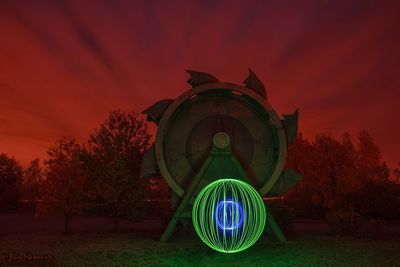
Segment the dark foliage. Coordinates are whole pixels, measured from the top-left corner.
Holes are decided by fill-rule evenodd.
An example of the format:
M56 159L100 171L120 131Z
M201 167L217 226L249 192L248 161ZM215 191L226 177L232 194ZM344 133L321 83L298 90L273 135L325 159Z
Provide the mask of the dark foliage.
M272 202L268 203L268 207L271 213L281 229L282 230L286 233L287 233L291 230L290 227L294 219L294 212L293 208L288 206L281 202L271 201Z
M43 171L42 170L39 159L34 159L30 164L24 171L22 180L21 189L20 208L29 211L35 211L38 202L42 199L44 183Z
M328 213L326 217L333 233L337 235L349 235L361 238L374 239L380 237L381 233L382 225L382 221L378 219L370 217L364 216L350 209L344 210L338 210Z
M18 201L20 197L20 189L22 178L23 171L20 165L14 158L2 153L0 156L0 210L15 210L18 206Z
M146 122L135 113L128 113L117 110L110 113L108 119L89 137L89 146L84 155L87 173L90 181L89 196L90 201L101 209L107 210L114 220L114 230L118 230L119 225L121 218L130 219L138 219L143 212L148 191L149 186L147 181L140 179L139 175L141 159L143 154L149 143L150 136Z
M38 208L38 213L51 214L60 214L64 216L64 232L69 234L69 226L71 218L76 215L82 213L85 207L84 196L86 184L86 177L83 171L83 167L81 159L81 148L73 139L63 138L58 140L48 151L48 159L45 161L46 167L45 173L46 177L43 187L43 199Z
M357 147L353 145L350 135L346 133L340 141L327 134L319 134L311 143L299 135L289 150L288 166L292 167L304 175L302 181L291 191L285 197L285 202L295 209L297 216L328 218L335 233L352 234L359 236L373 235L369 231L378 231L376 220L383 218L388 219L400 219L400 185L390 178L388 166L382 160L380 152L367 132L363 130L358 137Z

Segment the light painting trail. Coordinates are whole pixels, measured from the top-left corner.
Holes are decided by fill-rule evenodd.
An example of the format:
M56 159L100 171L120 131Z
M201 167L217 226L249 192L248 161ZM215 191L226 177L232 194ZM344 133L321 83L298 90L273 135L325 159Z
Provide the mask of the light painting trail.
M222 179L212 182L200 192L196 198L192 212L193 225L201 240L210 247L220 252L233 253L242 251L252 246L260 237L264 229L266 221L266 212L264 204L258 192L250 185L242 181L234 179Z

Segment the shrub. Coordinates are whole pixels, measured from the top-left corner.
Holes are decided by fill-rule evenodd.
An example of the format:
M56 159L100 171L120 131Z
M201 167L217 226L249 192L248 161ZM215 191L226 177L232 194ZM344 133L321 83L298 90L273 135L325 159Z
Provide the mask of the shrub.
M20 185L21 183L23 170L19 163L14 158L7 155L1 152L0 157L0 210L14 210L18 208L18 203L20 196Z
M290 231L290 227L294 219L294 212L292 208L290 208L283 203L275 202L271 202L267 204L267 207L270 211L273 217L274 217L282 231L286 232Z
M382 226L382 222L380 220L361 215L351 209L343 209L341 210L335 211L327 214L327 219L331 229L334 234L342 236L353 236L359 238L363 238L374 239L380 236Z

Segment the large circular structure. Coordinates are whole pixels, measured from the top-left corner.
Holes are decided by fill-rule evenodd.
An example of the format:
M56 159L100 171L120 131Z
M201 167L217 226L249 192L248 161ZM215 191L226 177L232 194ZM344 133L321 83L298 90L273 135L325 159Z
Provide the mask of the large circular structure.
M250 89L238 85L227 83L212 83L196 87L182 95L168 106L160 121L155 142L155 153L160 171L164 178L175 193L182 197L191 181L190 180L198 171L211 151L213 136L218 132L225 132L230 136L232 149L255 187L262 192L268 192L276 182L283 169L286 153L287 140L284 127L279 117L270 105L265 100Z
M238 197L238 201L227 198L221 199L217 202L204 202L203 188L209 188L209 184L216 185L215 181L225 177L231 177L242 181L241 183L225 182L214 192L242 192L243 196L247 196L245 192L252 192L256 204L261 196L282 194L295 185L302 177L290 169L283 171L286 155L287 145L291 143L297 133L297 111L281 119L269 103L264 85L251 69L243 85L221 82L211 74L194 71L187 71L190 75L189 83L192 87L174 99L165 99L159 101L144 111L149 121L153 121L158 127L154 144L144 153L141 169L141 177L163 177L171 189L171 206L174 213L160 240L165 242L172 233L179 221L187 227L194 198L197 204L196 209L201 208L194 213L197 219L207 208L209 213L211 204L215 216L208 217L208 226L213 221L214 234L222 231L236 233L225 240L227 243L215 245L216 250L232 252L239 251L256 239L253 235L247 242L239 241L241 236L246 239L248 235L240 235L240 229L247 229L250 223L246 215L252 205L247 198ZM278 227L269 219L269 224L273 225L272 230L280 240L286 240ZM202 222L197 220L197 231L203 232ZM253 227L253 231L259 232L260 227ZM213 244L204 234L204 240L209 240L208 245ZM233 191L233 184L239 188ZM256 198L253 192L258 192Z
M218 251L228 253L233 253L242 251L250 247L258 240L262 233L266 222L266 213L264 204L258 192L251 186L243 181L232 179L220 179L206 186L197 196L192 210L192 219L194 227L201 240L210 247Z

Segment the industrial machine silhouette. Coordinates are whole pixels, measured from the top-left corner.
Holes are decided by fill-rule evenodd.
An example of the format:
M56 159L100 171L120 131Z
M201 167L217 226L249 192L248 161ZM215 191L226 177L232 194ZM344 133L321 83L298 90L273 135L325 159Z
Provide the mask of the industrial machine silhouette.
M233 178L241 180L253 186L261 196L279 195L287 191L299 181L301 176L291 169L284 170L284 164L288 145L292 142L296 135L298 126L298 111L280 118L268 101L264 85L251 69L243 85L220 82L211 74L189 70L190 78L187 82L193 87L175 99L166 99L159 101L144 111L149 120L158 125L157 134L154 143L149 150L145 152L142 163L141 172L141 177L153 177L161 174L171 188L171 204L175 212L161 239L165 241L169 238L179 220L192 217L191 209L195 198L202 188L214 181L223 178ZM267 226L281 242L286 240L267 207L266 218Z

